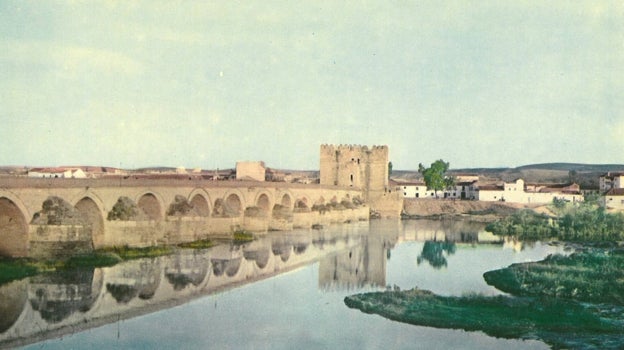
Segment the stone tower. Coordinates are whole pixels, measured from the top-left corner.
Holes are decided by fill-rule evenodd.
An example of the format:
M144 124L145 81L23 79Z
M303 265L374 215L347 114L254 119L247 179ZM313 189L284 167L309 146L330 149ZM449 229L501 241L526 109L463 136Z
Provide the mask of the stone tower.
M347 187L354 187L362 190L366 199L369 199L373 193L383 193L388 187L388 146L373 146L371 149L366 146L354 145L321 145L320 150L320 184Z

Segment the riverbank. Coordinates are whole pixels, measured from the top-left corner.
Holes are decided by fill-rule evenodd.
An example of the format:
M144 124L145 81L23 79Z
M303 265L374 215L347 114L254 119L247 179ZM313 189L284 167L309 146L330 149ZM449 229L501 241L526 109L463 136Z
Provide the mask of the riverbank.
M426 199L419 199L411 198L404 200L404 205L401 217L405 219L439 218L468 217L473 221L492 222L504 217L511 215L521 209L531 209L537 211L543 211L542 205L531 205L501 202L489 202L466 200Z

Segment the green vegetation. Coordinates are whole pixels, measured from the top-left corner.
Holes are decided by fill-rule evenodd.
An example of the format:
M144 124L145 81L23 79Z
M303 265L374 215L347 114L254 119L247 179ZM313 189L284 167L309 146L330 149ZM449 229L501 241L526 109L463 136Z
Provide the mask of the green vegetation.
M561 213L558 218L553 218L527 210L520 211L504 219L487 225L486 230L497 235L514 236L522 240L539 240L556 238L560 240L580 242L614 242L624 240L624 213L610 214L606 212L604 208L585 204L568 208L568 206L563 207L560 203L554 204L555 210Z
M448 297L438 296L428 291L413 289L405 291L391 291L360 294L346 297L344 301L348 307L358 309L366 313L374 313L396 321L430 327L460 329L471 331L482 331L492 336L505 338L536 339L544 341L555 348L584 348L596 346L615 349L621 347L621 335L624 324L624 308L607 305L588 305L566 300L550 298L544 299L498 296L494 297L478 296Z
M199 240L191 242L178 244L178 247L182 248L197 249L204 249L212 247L216 245L216 243L208 239L201 239L203 240Z
M91 254L81 255L71 257L65 262L63 267L67 268L84 267L99 267L112 266L122 261L122 258L118 255L113 253L107 252L101 252L97 251Z
M126 221L134 219L140 212L138 207L130 198L126 197L120 197L107 216L107 220L111 221L116 220Z
M173 203L171 203L168 209L166 214L169 216L175 216L173 215L183 216L189 213L194 208L192 204L188 201L186 197L180 195L176 195Z
M83 215L70 204L61 198L54 196L49 196L42 204L42 210L34 214L31 224L42 225L77 225L85 223Z
M130 247L126 246L117 247L107 248L101 250L102 253L112 253L118 255L121 259L126 260L130 260L134 259L155 257L167 255L173 253L174 248L170 246L154 246L139 248Z
M51 272L59 270L84 267L97 267L112 266L123 260L117 255L105 252L94 252L94 254L74 256L66 259L46 260L38 260L22 258L12 259L6 259L0 260L0 285L13 280L16 280L36 275L46 272Z
M593 248L585 251L578 252L568 256L554 255L538 262L515 264L503 269L486 272L484 278L488 284L492 285L502 291L520 296L550 297L572 299L583 302L600 303L610 303L624 306L624 249L605 249Z
M489 224L485 227L486 231L492 232L494 234L504 236L514 236L521 240L526 239L530 240L547 239L556 237L557 231L555 227L552 223L552 219L544 214L538 214L530 210L521 210L513 214L498 221Z
M242 243L249 242L254 240L254 236L251 232L244 230L240 229L233 231L233 241L236 243Z
M27 261L22 259L17 259L13 260L0 260L0 285L10 281L27 277L35 275L39 273L39 269Z
M445 175L449 168L450 164L440 159L431 164L430 168L426 168L420 163L418 172L422 174L424 178L425 183L428 189L433 189L436 193L437 198L437 191L442 190L454 186L454 178L449 176L445 176Z

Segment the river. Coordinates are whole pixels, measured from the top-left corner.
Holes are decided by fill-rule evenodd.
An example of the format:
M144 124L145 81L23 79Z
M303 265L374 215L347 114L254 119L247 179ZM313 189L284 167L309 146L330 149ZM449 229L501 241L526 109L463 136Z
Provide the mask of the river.
M396 322L348 308L343 301L344 297L355 293L393 288L407 289L417 287L442 295L462 295L472 293L495 295L501 293L484 282L482 273L518 262L537 261L550 254L563 251L560 247L537 243L529 245L516 242L499 242L483 230L484 224L461 221L431 221L427 220L395 221L376 220L328 227L320 230L297 230L285 232L270 232L253 242L242 245L226 244L203 250L181 250L170 256L129 261L107 268L86 269L33 277L0 286L0 348L23 346L27 349L146 348L173 349L349 349L547 349L543 342L492 338L482 333L414 326Z

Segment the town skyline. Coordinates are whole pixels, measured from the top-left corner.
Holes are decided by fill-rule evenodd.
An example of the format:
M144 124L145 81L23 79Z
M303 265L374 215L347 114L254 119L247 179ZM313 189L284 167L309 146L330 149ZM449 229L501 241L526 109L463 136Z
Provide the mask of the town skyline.
M624 81L616 77L624 75L624 5L616 1L536 4L528 2L445 2L336 4L331 2L293 4L272 2L259 4L139 2L27 2L5 1L0 4L0 138L4 141L0 165L51 166L84 164L132 169L160 166L212 169L232 168L237 160L260 160L275 169L317 170L319 144L388 145L395 169L410 170L442 158L454 168L493 168L545 163L621 164L620 150L624 148Z

